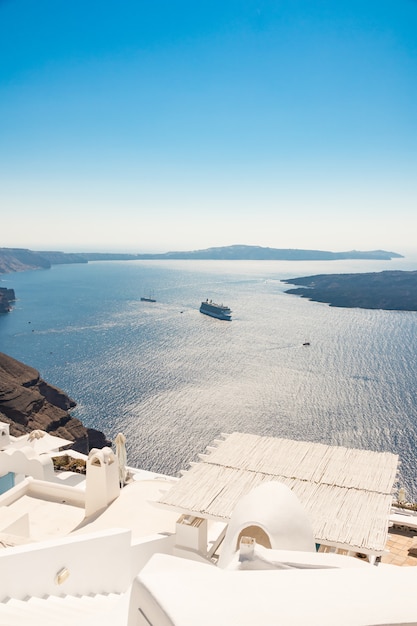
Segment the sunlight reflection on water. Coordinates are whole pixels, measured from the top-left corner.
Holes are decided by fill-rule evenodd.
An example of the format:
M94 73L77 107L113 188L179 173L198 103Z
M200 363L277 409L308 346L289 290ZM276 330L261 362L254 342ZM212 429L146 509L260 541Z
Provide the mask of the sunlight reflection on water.
M333 308L283 293L289 287L279 282L280 277L318 273L316 264L308 265L251 262L233 263L151 263L129 262L57 267L54 271L26 273L16 277L14 285L19 298L16 308L0 328L1 350L40 370L42 377L63 389L79 403L74 413L89 426L101 429L112 438L121 430L127 435L128 463L167 473L176 473L223 432L239 431L396 452L402 456L401 479L417 499L414 459L417 437L417 400L415 390L417 367L417 314ZM234 315L231 323L218 321L198 313L200 301L208 296L231 306ZM158 299L155 304L140 302L140 297L150 283ZM340 264L326 263L327 272L342 271ZM366 263L355 267L368 272Z

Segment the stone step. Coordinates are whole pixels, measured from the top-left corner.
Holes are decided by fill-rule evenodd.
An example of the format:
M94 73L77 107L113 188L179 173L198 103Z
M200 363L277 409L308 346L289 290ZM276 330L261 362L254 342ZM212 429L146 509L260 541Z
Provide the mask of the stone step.
M82 596L78 597L72 596L50 596L43 598L32 597L24 600L9 599L8 601L0 603L0 626L54 626L58 623L62 626L72 626L76 624L80 626L89 626L113 624L117 623L122 624L127 623L127 611L129 594L99 594L92 596ZM115 613L121 617L125 614L125 621L114 622Z

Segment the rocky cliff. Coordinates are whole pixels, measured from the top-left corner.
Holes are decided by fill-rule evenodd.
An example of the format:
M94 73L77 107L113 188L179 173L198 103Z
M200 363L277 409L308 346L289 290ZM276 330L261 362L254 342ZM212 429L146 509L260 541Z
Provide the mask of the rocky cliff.
M0 421L10 423L10 433L15 436L22 435L37 428L75 442L73 448L86 454L93 447L101 448L106 445L111 445L102 432L86 428L79 420L71 416L69 411L76 406L75 402L62 391L41 379L37 370L22 363L5 354L0 352Z
M0 288L0 313L5 313L10 311L12 302L15 300L15 293L13 289L5 288Z

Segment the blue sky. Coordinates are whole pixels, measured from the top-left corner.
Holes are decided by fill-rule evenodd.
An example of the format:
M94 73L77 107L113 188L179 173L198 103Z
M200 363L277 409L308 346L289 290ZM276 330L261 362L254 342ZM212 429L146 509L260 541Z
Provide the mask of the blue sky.
M118 0L0 0L0 247L28 247L34 249L133 251L186 250L238 243L261 246L339 250L384 248L404 253L417 248L417 1L411 0L221 0Z

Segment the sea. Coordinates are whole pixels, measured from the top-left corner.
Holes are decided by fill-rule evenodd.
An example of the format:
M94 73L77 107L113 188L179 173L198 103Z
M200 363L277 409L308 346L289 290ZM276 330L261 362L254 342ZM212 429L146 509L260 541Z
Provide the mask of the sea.
M11 312L0 317L0 350L37 369L46 381L62 389L78 403L72 414L87 426L101 430L112 440L122 431L127 439L128 465L175 476L222 434L235 431L395 453L401 458L398 486L405 487L408 500L417 501L417 312L408 312L339 308L284 293L291 287L280 280L317 274L417 269L417 258L388 261L106 261L54 266L50 269L2 275L1 286L15 289L17 300ZM201 314L198 306L207 298L232 308L232 322L220 321ZM154 294L155 303L141 301L141 297Z

